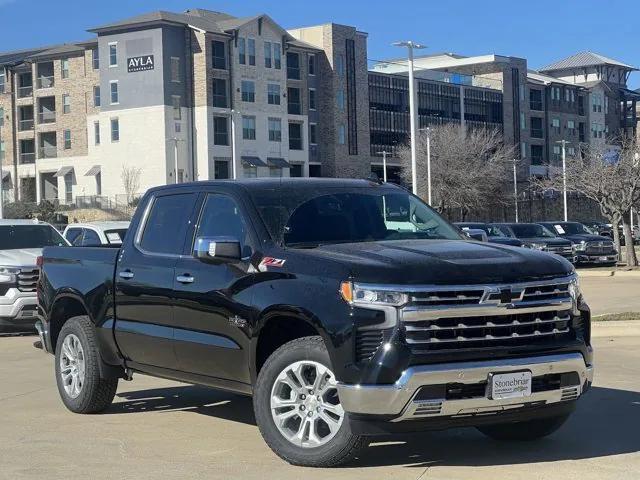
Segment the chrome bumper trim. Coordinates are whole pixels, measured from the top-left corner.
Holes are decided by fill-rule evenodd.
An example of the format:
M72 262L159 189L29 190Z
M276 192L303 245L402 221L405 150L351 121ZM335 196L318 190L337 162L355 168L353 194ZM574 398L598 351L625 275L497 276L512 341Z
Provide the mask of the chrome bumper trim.
M390 385L368 385L338 384L338 394L344 410L350 413L375 415L398 416L394 421L428 417L465 415L484 413L494 413L509 409L521 407L527 404L547 404L577 399L581 394L583 384L593 381L593 366L587 366L581 353L564 354L514 359L415 366L405 370L399 380ZM412 401L420 387L450 383L474 384L486 381L490 373L508 372L516 370L530 370L533 377L550 374L577 372L580 379L580 385L550 391L534 393L530 396L522 399L491 400L485 397L456 400L441 399L422 401Z

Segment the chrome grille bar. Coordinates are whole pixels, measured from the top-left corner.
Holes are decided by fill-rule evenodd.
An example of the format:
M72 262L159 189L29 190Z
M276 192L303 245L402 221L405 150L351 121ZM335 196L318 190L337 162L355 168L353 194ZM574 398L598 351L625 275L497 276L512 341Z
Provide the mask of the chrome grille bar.
M506 328L518 326L526 326L551 324L570 321L570 316L561 317L555 316L551 319L543 319L537 318L532 321L524 321L514 320L508 323L496 323L489 321L483 324L471 325L463 323L459 323L455 326L441 326L434 324L425 327L410 325L406 325L404 329L408 332L419 331L432 331L455 330L473 329L494 328Z
M441 344L452 343L479 342L489 340L506 340L528 338L548 336L569 333L570 329L568 328L560 329L555 328L548 332L542 332L538 330L530 334L525 334L513 333L509 335L499 336L490 335L488 334L483 336L471 337L457 336L456 338L444 339L432 338L416 340L416 339L407 338L406 342L410 344Z

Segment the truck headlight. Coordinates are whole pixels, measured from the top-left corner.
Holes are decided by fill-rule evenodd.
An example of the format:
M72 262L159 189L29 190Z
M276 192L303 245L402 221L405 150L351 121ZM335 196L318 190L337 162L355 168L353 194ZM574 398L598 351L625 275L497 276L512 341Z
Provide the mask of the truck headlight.
M572 308L574 315L579 314L578 305L578 300L581 295L581 291L578 277L576 276L570 280L568 287L569 294L572 300Z
M0 266L0 283L4 284L9 283L14 284L17 280L17 275L21 270L18 268L6 266Z
M543 250L546 248L546 244L542 243L526 243L523 245L527 248L539 250Z
M357 284L349 281L341 282L340 292L343 299L349 303L358 304L380 305L393 306L400 306L408 302L408 295L404 293L385 289L381 287L374 285Z
M579 243L574 245L575 250L578 251L582 251L586 250L587 246L587 245L586 241L582 241Z

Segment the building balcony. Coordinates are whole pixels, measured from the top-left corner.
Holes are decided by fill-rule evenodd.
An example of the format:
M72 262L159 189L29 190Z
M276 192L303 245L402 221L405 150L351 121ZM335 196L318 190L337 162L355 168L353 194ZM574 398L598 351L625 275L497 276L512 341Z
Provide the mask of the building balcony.
M27 119L19 120L18 123L18 130L20 131L24 131L33 130L34 126L34 120L32 117L31 119Z
M27 98L32 96L33 94L33 85L27 85L29 86L24 86L18 87L17 92L17 97L20 98Z
M33 164L35 163L36 157L35 152L21 152L19 156L19 160L20 164Z
M39 148L39 158L43 159L52 158L57 158L57 146L47 145L49 146L44 146Z
M56 112L54 111L44 111L38 113L38 123L40 124L55 123L56 119Z
M54 76L41 76L37 78L37 87L38 89L51 88L54 86Z

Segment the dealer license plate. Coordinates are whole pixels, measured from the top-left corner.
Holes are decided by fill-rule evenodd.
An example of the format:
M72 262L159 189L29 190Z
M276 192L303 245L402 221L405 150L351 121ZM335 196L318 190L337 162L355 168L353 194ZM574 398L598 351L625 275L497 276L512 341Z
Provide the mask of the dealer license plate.
M603 261L608 261L608 257L606 256L603 256L599 257L599 260L605 262Z
M521 371L508 373L492 374L489 375L489 385L488 398L495 400L526 397L531 396L532 379L532 375L530 371Z

